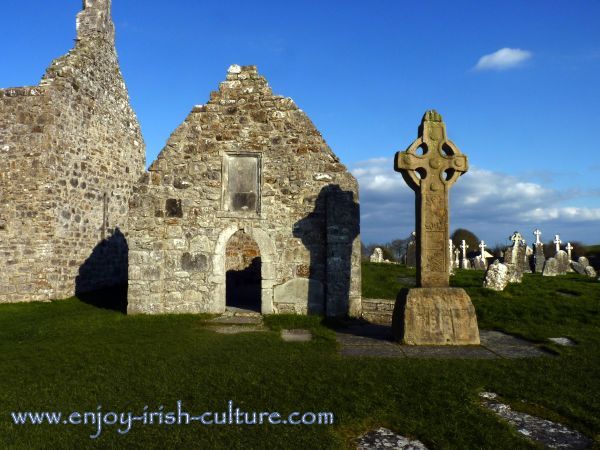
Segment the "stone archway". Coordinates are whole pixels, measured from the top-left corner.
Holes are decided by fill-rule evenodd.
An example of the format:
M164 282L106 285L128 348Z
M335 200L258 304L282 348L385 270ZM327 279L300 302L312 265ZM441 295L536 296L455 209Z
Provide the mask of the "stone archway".
M275 270L276 252L274 244L267 233L261 229L249 227L243 227L236 225L230 225L221 232L217 240L213 257L213 275L212 279L214 296L214 311L218 313L223 313L226 308L226 254L227 244L233 235L241 230L256 242L260 251L261 263L261 307L260 309L262 314L269 314L273 313L273 288L275 280Z
M232 307L250 311L261 312L261 256L259 247L255 240L242 230L239 230L232 235L226 245L225 259L226 281L226 307Z

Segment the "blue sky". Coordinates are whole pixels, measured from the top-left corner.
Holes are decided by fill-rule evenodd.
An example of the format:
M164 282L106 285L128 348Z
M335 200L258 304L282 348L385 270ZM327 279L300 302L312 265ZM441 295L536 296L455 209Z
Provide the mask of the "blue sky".
M148 164L156 157L169 135L196 104L205 103L232 63L257 65L276 93L291 97L310 116L336 154L359 179L361 190L362 236L365 243L407 236L414 227L412 193L392 168L393 154L412 143L423 111L434 107L444 116L450 138L468 155L472 169L454 186L451 196L451 228L466 227L490 243L502 243L517 228L532 242L531 230L539 226L547 240L558 232L563 240L600 243L600 145L594 136L600 124L600 0L555 1L388 1L204 2L181 0L170 2L113 0L113 15L117 31L117 47L126 83L146 141ZM0 87L37 84L49 62L72 47L80 1L4 0L0 43Z

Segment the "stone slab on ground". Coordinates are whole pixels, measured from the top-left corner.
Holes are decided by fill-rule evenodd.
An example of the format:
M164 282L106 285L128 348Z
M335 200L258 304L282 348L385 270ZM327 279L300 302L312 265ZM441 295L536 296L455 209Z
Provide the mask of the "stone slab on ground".
M357 439L356 444L358 450L379 450L388 449L411 450L427 450L427 448L424 444L417 440L412 440L406 437L399 435L388 429L384 428L379 428L363 435Z
M523 358L530 357L549 356L549 353L541 349L536 345L524 339L518 338L502 332L487 330L481 332L481 344L503 358Z
M281 332L282 339L286 342L308 342L312 340L312 334L309 330L301 329L283 329Z
M226 325L224 326L213 326L209 327L209 330L213 331L220 334L235 334L251 332L262 332L266 331L264 328L256 326L240 325Z
M480 330L481 345L455 346L426 346L402 345L394 341L392 335L390 327L383 325L359 323L336 329L336 339L340 347L341 356L357 357L425 358L438 359L483 359L506 358L522 358L546 356L550 356L550 354L541 349L534 343L498 331Z
M502 403L497 400L497 394L489 392L479 393L484 406L506 421L515 428L522 435L541 444L547 448L556 448L570 450L586 449L592 445L593 441L577 431L569 429L563 425L524 413L512 410L510 406Z
M256 317L252 316L233 316L225 315L210 320L209 322L214 323L234 325L252 324L257 325L262 323L262 319L260 316Z
M548 338L548 340L562 346L575 346L576 344L574 341L569 338L565 337L555 337L553 338Z

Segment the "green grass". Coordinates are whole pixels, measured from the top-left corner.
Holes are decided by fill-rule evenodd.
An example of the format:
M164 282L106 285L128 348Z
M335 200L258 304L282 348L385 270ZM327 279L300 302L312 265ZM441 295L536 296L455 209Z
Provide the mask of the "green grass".
M349 448L353 437L379 425L422 440L429 448L476 449L508 449L535 448L512 429L478 406L477 393L483 389L496 392L516 407L565 422L600 442L600 283L576 275L554 278L526 275L522 284L497 293L481 289L482 272L459 272L451 282L468 290L476 307L480 327L501 329L540 341L553 336L569 336L579 344L573 348L552 346L557 357L515 360L405 360L339 357L332 330L318 317L278 316L265 319L271 332L219 336L206 328L206 316L127 316L112 310L100 309L75 299L46 303L0 305L0 448L158 448ZM99 404L103 410L142 412L143 407L172 409L179 399L188 411L223 410L230 399L245 410L272 411L334 411L337 423L333 426L258 425L254 426L155 426L135 424L127 435L119 435L108 425L96 441L87 437L94 432L92 426L16 426L11 423L9 412L19 410L95 411ZM363 268L364 296L389 297L400 287L396 279L409 277L411 272L401 266L382 266L381 270L367 263ZM297 327L311 328L316 338L310 343L283 343L277 330Z

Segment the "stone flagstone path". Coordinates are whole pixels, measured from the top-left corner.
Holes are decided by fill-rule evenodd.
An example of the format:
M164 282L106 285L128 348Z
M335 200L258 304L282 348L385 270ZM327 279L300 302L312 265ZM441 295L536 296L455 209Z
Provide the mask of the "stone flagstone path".
M353 357L431 358L485 359L504 358L520 358L548 356L551 355L533 343L498 331L480 330L481 346L418 346L400 345L392 340L391 328L385 325L365 324L353 324L347 327L336 329L336 338L340 346L340 352L342 356Z

